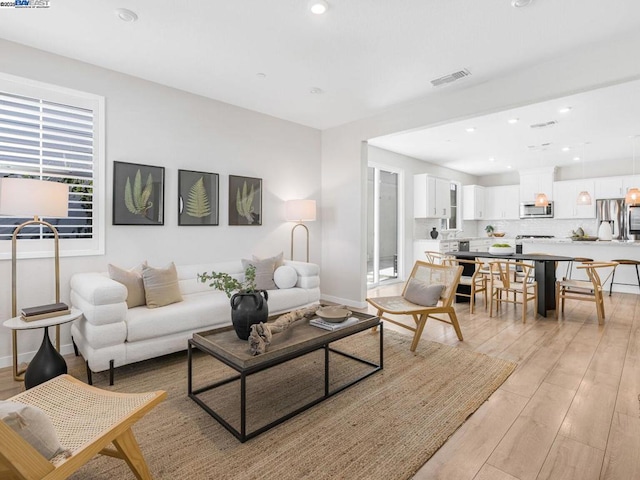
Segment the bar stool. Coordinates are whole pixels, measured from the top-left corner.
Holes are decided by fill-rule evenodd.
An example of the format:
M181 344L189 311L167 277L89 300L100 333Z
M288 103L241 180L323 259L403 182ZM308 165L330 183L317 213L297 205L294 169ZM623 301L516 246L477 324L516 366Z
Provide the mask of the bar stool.
M640 261L636 260L626 259L617 259L615 260L611 260L611 262L615 262L620 265L631 265L635 266L636 274L638 281L638 286L640 289L640 273L637 267L640 265ZM612 292L612 287L614 283L615 269L612 273L609 296L611 296ZM620 282L616 282L619 284L631 285L633 284L625 284Z
M569 261L567 267L566 278L571 278L572 270L572 268L574 261L580 263L592 262L595 261L591 258L583 257L576 257L571 261Z

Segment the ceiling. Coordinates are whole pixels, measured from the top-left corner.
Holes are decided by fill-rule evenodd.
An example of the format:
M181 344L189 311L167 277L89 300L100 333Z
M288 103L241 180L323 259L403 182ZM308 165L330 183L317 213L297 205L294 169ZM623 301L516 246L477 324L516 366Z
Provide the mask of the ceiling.
M322 17L309 13L307 0L188 0L184 1L104 0L51 0L49 8L28 9L0 8L0 38L16 42L319 129L324 129L380 113L394 106L483 83L512 72L640 30L640 3L635 0L615 0L614 4L600 0L535 0L526 8L512 8L510 0L329 0L329 9ZM432 87L430 80L467 68L472 76L443 87ZM140 20L125 24L113 13L119 6L133 10ZM310 93L315 87L324 93ZM445 157L442 150L436 156Z
M435 127L390 135L369 140L372 145L459 171L478 176L543 167L582 165L588 170L590 162L615 161L629 159L629 171L632 172L633 154L635 147L636 158L640 159L640 81L634 81L574 95ZM563 112L568 106L570 111Z

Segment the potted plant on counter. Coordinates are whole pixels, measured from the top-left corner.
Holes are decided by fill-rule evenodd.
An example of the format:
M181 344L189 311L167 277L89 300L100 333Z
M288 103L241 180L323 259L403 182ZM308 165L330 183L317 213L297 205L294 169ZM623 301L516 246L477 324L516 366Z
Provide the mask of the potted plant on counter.
M493 236L494 228L492 225L489 225L485 226L485 231L489 237L491 237Z
M257 290L255 282L256 270L255 265L249 265L245 270L244 280L240 281L225 272L215 272L198 274L198 279L203 283L211 281L209 286L225 292L230 299L232 322L237 335L242 340L247 340L251 330L251 325L262 322L266 323L268 316L268 294L266 290Z

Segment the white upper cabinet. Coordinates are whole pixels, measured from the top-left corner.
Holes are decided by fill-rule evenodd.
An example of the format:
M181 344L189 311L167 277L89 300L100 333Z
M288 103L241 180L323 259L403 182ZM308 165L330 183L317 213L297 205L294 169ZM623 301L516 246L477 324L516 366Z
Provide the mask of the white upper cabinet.
M520 202L532 202L535 200L537 193L544 193L550 201L553 199L553 187L555 172L555 167L550 167L520 172Z
M488 220L512 220L519 219L520 189L519 185L509 185L503 186L486 187L484 192L485 194L485 205L486 213L484 218Z
M626 191L623 184L623 177L619 176L615 176L613 177L603 177L594 179L595 187L595 199L619 198L624 197Z
M425 174L414 175L414 218L449 218L451 209L450 201L451 181L435 177Z
M480 220L486 218L485 203L485 188L477 185L465 185L463 188L463 220Z
M587 218L596 218L595 197L595 183L593 179L584 179L582 180L575 180L554 182L554 217L560 219ZM577 205L578 193L587 190L591 196L592 200L592 205Z

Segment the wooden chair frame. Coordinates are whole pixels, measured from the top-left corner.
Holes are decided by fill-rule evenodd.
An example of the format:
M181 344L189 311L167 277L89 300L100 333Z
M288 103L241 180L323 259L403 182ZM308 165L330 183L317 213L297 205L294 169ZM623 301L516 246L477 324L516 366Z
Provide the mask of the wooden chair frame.
M447 256L440 252L436 251L427 251L423 252L425 253L427 263L436 264L443 264L445 259L447 258Z
M72 454L68 459L60 454L49 461L44 457L8 425L0 420L0 479L45 479L49 480L66 479L96 455L101 454L121 459L126 462L137 479L152 479L150 472L131 429L132 425L158 404L166 398L166 392L160 391L137 394L130 394L105 391L88 385L68 375L62 375L8 399L13 401L34 405L44 410L51 419L63 446L70 449ZM75 432L87 432L89 428L84 428L74 416L73 412L82 409L90 413L95 410L90 402L85 404L82 400L89 398L100 399L102 404L114 405L120 401L125 405L119 411L118 419L91 438L84 438ZM116 449L107 448L112 442Z
M444 265L458 265L463 267L463 272L465 265L474 265L474 271L471 276L461 275L459 285L469 286L470 290L470 293L466 293L456 292L456 296L469 297L470 299L470 313L473 314L475 305L475 295L483 292L485 309L486 310L488 306L488 297L487 293L488 289L488 279L483 270L485 263L479 260L449 258L444 261Z
M415 351L427 321L430 318L452 325L459 340L463 340L461 329L453 306L453 302L463 269L461 266L441 265L420 261L416 261L411 273L404 286L401 296L367 298L367 302L377 309L377 315L384 320L414 332L414 335L410 350ZM404 299L405 294L409 280L414 278L432 284L441 284L445 285L437 305L433 306L425 306L412 303ZM414 322L415 326L408 325L396 319L390 318L384 314L395 315L410 315Z
M490 314L490 318L494 315L494 301L496 305L496 311L500 311L502 303L522 304L522 322L526 324L526 317L529 302L533 302L534 319L537 315L536 307L537 301L537 282L533 279L532 274L534 267L530 264L523 262L504 260L489 263L491 267L490 288L491 293ZM519 268L522 270L522 275L516 282L512 277L514 271ZM508 298L511 293L512 299Z
M589 280L578 280L567 278L556 281L556 318L558 318L560 312L564 313L565 299L575 300L595 302L599 326L604 324L605 316L603 285L609 277L613 275L618 264L615 262L585 262L577 267L578 270L585 270ZM597 270L607 268L611 268L611 270L603 282Z

